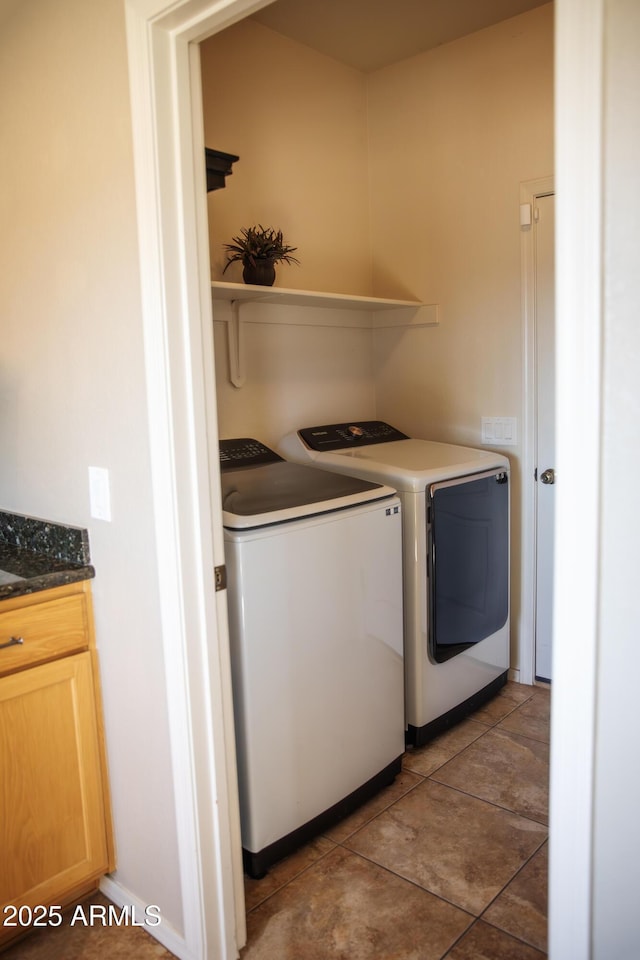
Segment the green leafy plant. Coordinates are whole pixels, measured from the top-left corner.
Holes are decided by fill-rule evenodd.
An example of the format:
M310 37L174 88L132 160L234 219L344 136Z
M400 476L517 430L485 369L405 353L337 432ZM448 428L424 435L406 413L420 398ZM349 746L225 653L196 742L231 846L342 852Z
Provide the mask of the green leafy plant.
M291 264L299 264L299 260L291 255L298 249L285 243L282 231L270 227L266 228L260 225L242 229L239 236L232 238L232 242L224 245L227 252L227 262L223 274L229 265L236 261L241 261L245 266L249 265L255 267L258 261L276 263L281 261Z

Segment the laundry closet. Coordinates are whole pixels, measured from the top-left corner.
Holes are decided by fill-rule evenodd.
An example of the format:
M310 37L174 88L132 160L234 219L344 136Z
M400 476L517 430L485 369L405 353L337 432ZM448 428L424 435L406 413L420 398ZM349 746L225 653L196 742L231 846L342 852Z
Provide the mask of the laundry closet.
M272 446L298 427L348 420L384 419L414 436L481 447L481 416L522 415L522 354L518 185L553 170L553 6L549 3L428 51L365 73L249 18L201 43L205 143L210 148L238 155L225 187L208 195L219 436L255 437ZM274 290L300 291L283 301L246 301L232 309L230 294L215 283L242 282L240 265L226 263L224 244L253 224L278 227L295 250L301 265L278 264ZM512 466L512 667L518 664L517 633L520 573L520 444L507 450ZM379 311L366 298L397 300L406 304ZM340 295L323 299L308 293Z

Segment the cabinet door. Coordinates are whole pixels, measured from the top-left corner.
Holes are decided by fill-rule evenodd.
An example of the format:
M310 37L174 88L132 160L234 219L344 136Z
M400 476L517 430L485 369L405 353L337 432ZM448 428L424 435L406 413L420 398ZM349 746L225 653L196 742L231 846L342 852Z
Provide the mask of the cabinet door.
M0 846L2 865L0 872L0 909L10 903L19 906L57 903L74 887L104 872L108 865L104 806L90 654L85 652L0 679Z

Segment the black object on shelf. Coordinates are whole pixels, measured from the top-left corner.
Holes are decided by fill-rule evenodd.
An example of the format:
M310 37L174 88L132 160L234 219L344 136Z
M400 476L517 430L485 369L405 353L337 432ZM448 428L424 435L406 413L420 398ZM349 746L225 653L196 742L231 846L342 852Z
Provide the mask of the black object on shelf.
M239 156L222 152L205 147L207 183L207 192L224 188L226 176L231 175L233 163L239 160Z

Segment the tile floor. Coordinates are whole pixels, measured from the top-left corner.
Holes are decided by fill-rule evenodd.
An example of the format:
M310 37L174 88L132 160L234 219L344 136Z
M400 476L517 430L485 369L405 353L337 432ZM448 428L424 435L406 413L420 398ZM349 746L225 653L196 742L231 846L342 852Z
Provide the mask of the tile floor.
M248 939L240 960L520 960L540 960L546 956L546 899L549 725L550 694L548 688L510 683L488 704L425 747L407 751L401 774L392 785L327 833L276 866L262 880L246 880Z
M50 927L32 931L28 936L8 947L5 952L0 951L1 960L175 960L174 956L140 926L95 925L70 924L76 905L65 911L63 924L58 927ZM96 892L81 902L85 916L90 917L90 905L106 906L110 903L101 893Z
M425 747L408 751L396 782L347 819L271 869L263 880L246 880L248 939L240 960L542 960L546 955L546 911L549 689L509 683L490 703ZM169 960L172 955L140 928L63 927L39 932L6 951L1 960ZM107 902L95 895L90 902Z

